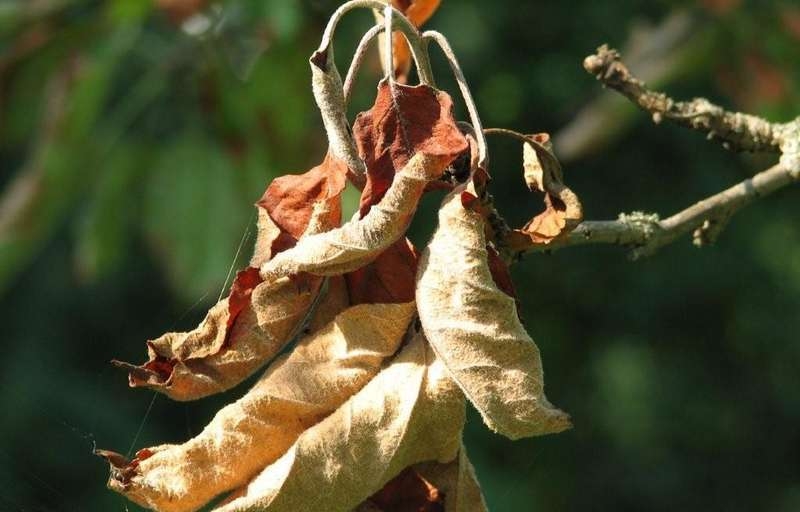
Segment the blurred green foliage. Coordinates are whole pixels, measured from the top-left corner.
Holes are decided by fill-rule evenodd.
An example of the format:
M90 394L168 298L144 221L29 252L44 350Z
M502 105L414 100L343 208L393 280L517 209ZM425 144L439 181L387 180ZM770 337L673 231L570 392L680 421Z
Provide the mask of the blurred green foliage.
M221 405L242 393L238 390L197 403L177 404L126 387L125 377L106 364L113 357L134 361L144 358L144 340L167 330L193 326L223 289L228 272L249 254L247 242L236 259L241 238L253 229L252 205L271 178L313 166L324 154L324 135L310 92L307 60L336 1L240 0L219 3L180 23L149 0L6 0L0 2L0 319L4 342L0 404L5 412L0 428L0 510L69 511L137 510L104 488L107 468L90 453L94 444L118 450L180 440L198 431ZM800 314L800 236L796 227L797 191L789 188L739 214L715 247L697 251L686 239L643 262L629 263L618 248L587 247L528 257L513 269L526 322L543 353L550 399L573 415L575 429L565 434L513 443L489 433L472 413L466 440L492 510L800 510ZM707 96L728 106L787 121L800 113L800 10L794 2L668 1L483 2L446 0L428 25L448 35L477 98L486 125L557 133L587 104L608 96L581 68L582 58L604 41L620 47L645 40L663 20L681 10L692 19L692 30L676 45L662 82L676 97ZM639 209L670 213L745 177L770 163L763 158L733 155L695 135L670 126L656 127L634 108L619 102L600 119L602 148L565 164L567 182L581 196L589 219L614 218L618 212ZM536 199L525 192L520 173L521 149L510 141L492 140L492 190L509 220L518 225L536 212ZM346 20L338 46L341 64L371 20L367 13ZM431 231L439 196L426 198L411 235L421 245ZM373 61L359 80L353 112L370 105L379 66ZM441 87L456 92L443 60L435 60Z

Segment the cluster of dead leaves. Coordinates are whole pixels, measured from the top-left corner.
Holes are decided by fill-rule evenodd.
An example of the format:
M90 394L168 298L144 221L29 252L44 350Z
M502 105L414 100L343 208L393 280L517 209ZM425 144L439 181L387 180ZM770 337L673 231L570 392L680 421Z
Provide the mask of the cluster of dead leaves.
M231 388L265 365L267 371L241 399L223 408L199 435L181 444L167 444L140 450L132 461L111 452L102 452L112 465L109 486L142 506L165 512L193 511L226 494L214 511L482 511L486 507L461 440L467 399L477 408L489 428L512 439L561 431L569 427L569 417L545 399L540 352L519 321L507 270L487 238L486 220L473 205L487 174L476 166L474 139L464 135L453 118L450 96L426 85L412 87L386 80L380 82L374 107L358 116L353 126L354 139L367 171L359 210L353 219L342 223L341 195L353 171L330 151L320 165L303 174L274 179L258 203L258 237L250 266L238 273L228 296L213 307L194 331L168 334L147 343L149 361L139 366L117 363L129 370L130 386L152 388L177 400L192 400ZM575 212L552 167L532 164L536 158L526 152L526 179L548 193L548 209L521 232L560 236ZM424 191L443 187L449 189L439 211L439 227L421 255L404 236ZM452 179L455 161L473 163L460 182ZM286 344L296 341L291 353L276 357Z

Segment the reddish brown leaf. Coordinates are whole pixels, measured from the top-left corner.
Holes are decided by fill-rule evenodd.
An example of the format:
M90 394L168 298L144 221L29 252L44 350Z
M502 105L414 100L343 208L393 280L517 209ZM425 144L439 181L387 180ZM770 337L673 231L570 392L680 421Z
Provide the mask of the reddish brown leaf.
M347 283L351 304L372 303L402 303L414 300L414 282L417 270L418 254L411 242L406 239L401 239L386 250L374 261L368 265L346 275L345 278Z
M442 170L460 154L468 149L466 139L459 130L452 115L452 101L447 93L422 85L413 87L397 84L390 86L386 80L379 84L376 100L371 110L359 114L353 128L358 149L367 166L367 182L362 194L360 209L362 217L381 199L390 185L396 172L406 164L413 154L419 152L441 159Z
M383 511L402 512L444 512L444 497L439 490L412 468L407 468L384 486L381 490L372 496L369 501Z
M259 274L259 269L254 267L249 267L244 270L238 272L232 284L228 302L228 314L227 327L229 331L239 314L244 309L250 304L252 291L262 280Z
M556 200L554 201L551 196L546 194L544 199L545 205L545 210L533 218L523 227L521 231L529 236L531 240L535 243L547 244L559 237L565 230L567 224L566 217L566 209L563 202Z
M516 299L517 295L512 280L508 265L501 259L497 251L492 247L487 245L487 259L490 272L493 280L497 287L507 295Z
M341 222L341 211L339 197L346 184L347 166L340 160L328 153L322 163L303 174L282 176L273 180L256 205L270 217L259 221L266 224L269 219L278 230L259 230L269 233L267 240L258 240L256 252L261 261L252 261L250 266L258 266L276 254L295 245L297 240L304 234L308 227L315 209L321 204L327 205L325 223L334 226Z

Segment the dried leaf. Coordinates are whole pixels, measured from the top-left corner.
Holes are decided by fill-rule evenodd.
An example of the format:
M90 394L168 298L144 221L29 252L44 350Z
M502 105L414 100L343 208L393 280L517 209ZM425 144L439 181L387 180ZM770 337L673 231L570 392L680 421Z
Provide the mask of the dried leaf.
M403 238L395 243L383 252L371 263L344 276L349 290L349 296L351 304L370 303L391 303L406 302L414 300L415 292L414 283L417 270L418 256L417 251L408 239Z
M252 290L251 301L232 322L230 316L229 299L224 299L211 308L203 322L194 331L168 333L147 343L149 360L140 366L117 362L116 364L129 370L129 382L132 387L147 387L163 393L175 400L192 400L230 389L262 366L289 341L306 318L307 313L319 290L322 281L315 279L300 287L289 279L285 278L275 282L261 283Z
M527 236L535 243L547 244L567 234L579 224L583 217L581 204L576 195L564 185L561 167L552 150L549 135L544 133L531 136L535 144L523 143L524 176L528 187L532 190L537 190L545 193L545 210L529 221L522 229L516 231Z
M388 482L383 488L368 499L367 503L372 504L377 510L399 512L445 512L444 505L444 497L437 488L423 477L412 467L404 470L397 476Z
M480 412L485 422L491 429L512 439L562 431L570 426L568 415L552 406L544 396L542 367L538 349L521 324L516 313L515 301L495 286L489 269L482 216L462 206L461 194L466 190L462 185L446 197L439 213L439 226L428 247L421 257L416 296L422 327L431 344L465 394Z
M295 247L280 253L262 265L260 274L267 282L301 272L308 272L317 275L337 275L355 270L374 260L378 255L402 237L406 230L427 182L440 176L448 161L437 155L417 153L396 176L385 196L362 219L355 219L334 230L302 238Z
M458 128L452 113L452 100L447 93L422 85L414 87L388 83L385 79L379 84L375 103L371 109L358 115L352 127L359 153L367 165L367 182L362 194L360 208L362 217L383 197L392 182L397 170L402 169L416 152L441 158L441 172L459 155L468 150L467 140Z
M278 511L330 512L352 510L408 466L427 460L450 461L457 455L465 414L463 397L439 359L434 354L421 335L417 335L403 349L388 367L383 370L367 385L331 415L302 434L291 448L277 461L266 469L232 499L215 510L219 512L237 512L263 510Z
M192 400L231 388L260 368L290 340L307 317L320 289L322 279L312 276L300 276L263 284L257 268L251 267L237 274L228 297L211 308L202 323L193 331L168 333L147 343L149 360L140 366L119 362L114 363L129 370L129 382L132 387L148 387L164 393L174 400ZM259 203L259 230L251 265L263 264L277 253L295 245L298 238L330 230L339 224L341 216L340 196L345 184L346 166L328 154L323 163L304 174L284 176L273 181Z
M495 248L487 244L486 248L487 252L487 262L493 281L499 289L509 296L516 299L516 293L508 265L502 259Z
M327 43L314 52L309 60L312 72L312 91L321 113L329 144L329 152L346 164L350 171L350 177L353 182L358 184L359 188L363 185L364 175L366 171L364 163L358 154L351 129L346 115L347 107L344 96L342 80L335 63L331 37L327 37Z
M134 467L121 478L111 478L109 485L139 504L165 512L193 511L221 493L242 485L285 452L303 431L331 413L377 374L385 358L396 352L415 310L414 303L400 304L367 304L351 307L338 315L332 322L318 332L301 340L291 354L275 362L253 388L240 400L223 408L198 436L181 445L163 445L147 449L147 455L127 465Z
M341 224L341 209L340 196L345 186L348 169L344 162L328 153L322 163L303 174L281 176L272 181L260 200L256 203L259 213L259 234L251 266L258 267L276 254L294 246L312 225L312 232L326 231Z
M354 130L360 151L367 164L368 179L362 195L360 211L362 217L367 214L373 205L384 197L396 174L395 170L403 167L414 152L419 150L431 154L441 154L444 159L452 159L465 154L463 137L457 127L451 113L452 103L448 96L429 87L405 87L396 85L394 93L387 82L381 82L375 103L370 111L360 114L355 123ZM418 254L409 240L401 239L379 254L374 261L346 275L352 303L373 302L406 302L414 298L414 278L416 274ZM439 181L428 182L426 190L434 183ZM413 128L403 130L402 125Z

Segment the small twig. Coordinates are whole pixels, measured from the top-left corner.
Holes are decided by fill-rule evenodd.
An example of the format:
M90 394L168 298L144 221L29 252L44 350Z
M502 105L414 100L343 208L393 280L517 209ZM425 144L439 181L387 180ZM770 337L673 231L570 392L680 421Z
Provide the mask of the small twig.
M606 86L620 93L652 116L654 122L658 123L665 119L686 127L706 133L709 139L720 140L725 148L737 151L766 152L779 152L784 142L784 134L788 125L771 123L764 119L753 115L736 112L727 111L703 98L696 98L688 102L676 101L665 94L648 89L643 82L632 75L620 58L619 52L604 45L584 60L583 67ZM788 124L796 125L798 120Z
M776 165L738 184L699 202L663 220L659 219L658 215L635 212L631 214L621 214L617 221L584 221L564 239L555 241L549 244L534 244L520 236L512 236L509 245L515 253L520 254L527 252L541 252L581 245L596 244L610 244L630 247L632 259L648 256L684 235L704 227L706 223L723 222L741 208L762 197L766 196L779 189L800 180L800 174L793 172L780 164Z
M693 9L685 8L675 8L662 20L654 25L638 23L633 25L622 50L631 69L635 69L639 78L649 83L665 83L671 81L684 70L694 49L705 40L710 28ZM560 128L552 137L554 147L558 150L559 159L565 164L595 153L622 135L634 116L626 107L626 99L618 95L598 95L573 116L568 123Z
M565 237L546 244L537 244L516 232L509 233L506 244L512 254L519 256L527 252L544 252L571 246L591 244L610 244L630 247L632 259L651 255L662 247L689 233L693 233L694 244L700 246L714 242L733 214L744 206L781 188L800 180L800 117L789 123L772 123L753 115L727 111L701 98L688 102L678 102L661 93L648 90L643 82L632 76L621 60L618 52L604 45L584 60L584 67L605 85L619 92L653 116L655 122L667 119L686 127L707 133L710 138L721 140L725 148L743 151L777 152L781 154L779 163L753 177L699 202L663 220L658 215L639 212L620 215L617 221L584 221ZM520 137L505 130L492 130L499 133Z

